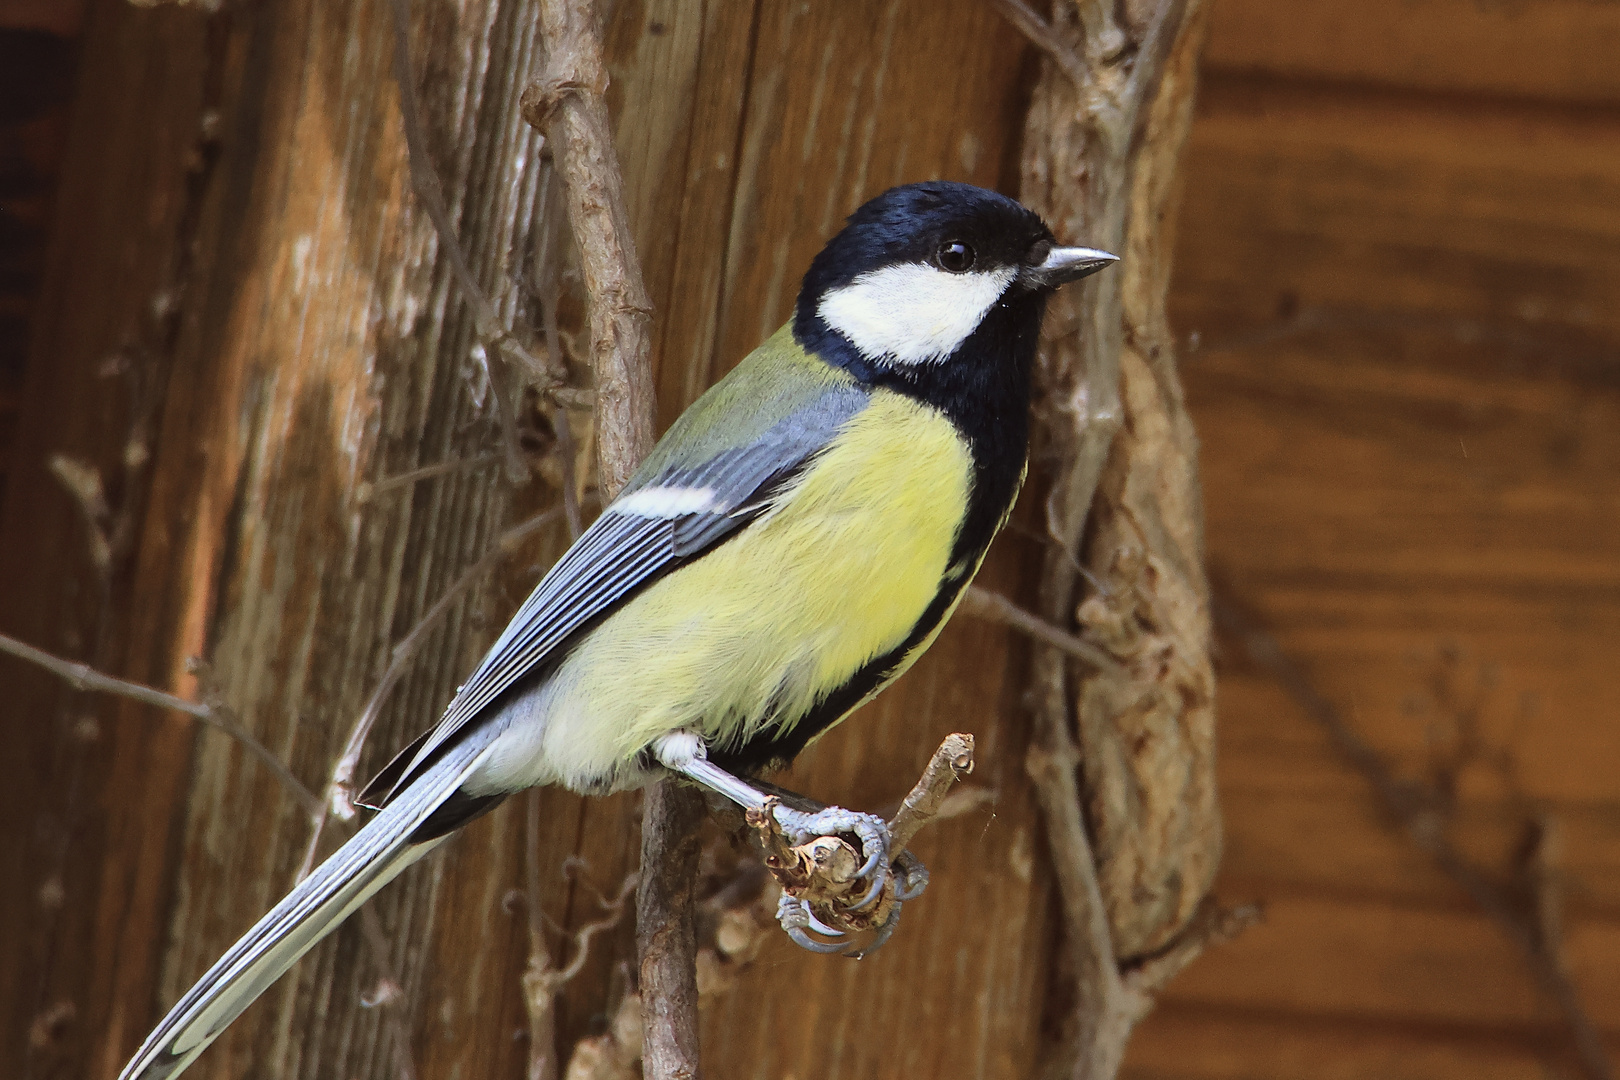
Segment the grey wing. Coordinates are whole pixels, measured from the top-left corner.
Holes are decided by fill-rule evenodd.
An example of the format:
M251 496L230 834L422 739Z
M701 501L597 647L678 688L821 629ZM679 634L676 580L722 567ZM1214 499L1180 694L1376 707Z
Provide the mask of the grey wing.
M450 739L479 717L501 694L566 651L574 635L680 565L704 552L748 523L833 439L840 427L867 405L868 396L852 387L829 390L749 443L696 463L674 461L650 476L638 475L545 576L521 606L469 680L460 689L437 726L400 755L368 787L359 802L375 806L373 795L396 793L416 775ZM683 499L680 493L703 493Z

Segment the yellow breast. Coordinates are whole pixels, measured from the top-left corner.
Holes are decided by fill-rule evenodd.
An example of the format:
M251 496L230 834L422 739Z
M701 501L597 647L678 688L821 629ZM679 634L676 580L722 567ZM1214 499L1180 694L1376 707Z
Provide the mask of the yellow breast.
M698 730L715 747L737 747L758 733L765 723L790 725L870 661L895 649L905 640L938 592L969 494L973 464L968 449L945 417L902 395L878 390L868 406L767 513L707 555L654 584L591 633L554 676L545 723L546 754L557 764L568 757L563 782L582 781L597 769L609 770L671 728Z

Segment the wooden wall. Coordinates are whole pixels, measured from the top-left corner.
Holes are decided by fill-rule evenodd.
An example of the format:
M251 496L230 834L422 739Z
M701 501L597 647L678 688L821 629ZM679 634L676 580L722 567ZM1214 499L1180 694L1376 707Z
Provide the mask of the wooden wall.
M1458 770L1457 839L1488 866L1507 871L1527 816L1549 813L1561 829L1570 967L1598 1023L1620 1039L1620 437L1620 5L1577 1L1372 0L1362 4L1216 0L1189 155L1172 308L1179 331L1198 336L1182 367L1203 441L1210 564L1233 591L1253 601L1330 696L1408 777L1424 777L1463 727L1477 730L1480 753ZM1266 902L1267 922L1189 969L1136 1038L1128 1068L1133 1078L1495 1078L1572 1075L1566 1036L1503 935L1380 819L1366 788L1289 699L1228 652L1220 674L1221 787L1228 837L1220 895Z

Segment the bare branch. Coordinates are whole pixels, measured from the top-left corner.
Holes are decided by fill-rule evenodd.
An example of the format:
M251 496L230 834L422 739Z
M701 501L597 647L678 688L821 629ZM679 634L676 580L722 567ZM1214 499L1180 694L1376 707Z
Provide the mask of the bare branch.
M594 6L587 0L542 0L540 16L547 57L545 75L524 89L521 104L526 121L549 136L557 169L565 181L568 210L589 301L601 486L609 499L618 492L653 443L654 396L649 361L651 304L637 263L604 96L607 83Z
M953 733L946 738L932 756L922 775L903 801L889 825L892 846L896 850L903 850L916 834L939 816L942 806L958 780L972 772L975 762L974 756L975 742L973 735L965 733Z
M145 685L107 675L84 664L58 657L0 633L0 650L36 665L58 676L78 690L103 692L186 714L233 739L264 764L312 816L319 814L323 802L297 779L282 761L240 724L228 710L220 706L194 702Z
M579 254L588 300L592 365L595 375L595 420L599 489L608 500L622 488L653 443L654 397L650 364L650 302L636 257L604 95L607 83L594 5L587 0L541 0L540 21L547 57L544 75L523 90L521 104L526 121L549 136L556 168L564 181L569 220ZM642 875L637 900L641 1001L644 1029L644 1072L648 1080L695 1077L699 1074L694 891L700 848L696 832L706 812L700 795L666 779L649 788L645 798L641 857Z
M646 789L642 831L641 876L637 899L639 973L644 1034L643 1067L647 1080L694 1080L700 1074L697 1017L695 886L701 853L698 832L707 810L697 789L664 779Z
M1362 775L1402 831L1517 945L1538 985L1557 1003L1571 1032L1585 1074L1594 1080L1614 1080L1615 1075L1602 1038L1554 948L1550 947L1536 912L1523 913L1513 899L1449 841L1432 811L1437 794L1398 779L1383 758L1354 729L1339 708L1319 692L1303 669L1284 652L1275 638L1234 598L1217 591L1213 601L1216 625L1237 639L1250 663L1268 673L1327 735L1335 747Z
M1246 904L1230 909L1222 908L1211 899L1207 899L1196 917L1170 945L1135 965L1125 973L1123 980L1126 990L1143 998L1146 1003L1210 946L1225 944L1263 919L1263 910L1259 904Z

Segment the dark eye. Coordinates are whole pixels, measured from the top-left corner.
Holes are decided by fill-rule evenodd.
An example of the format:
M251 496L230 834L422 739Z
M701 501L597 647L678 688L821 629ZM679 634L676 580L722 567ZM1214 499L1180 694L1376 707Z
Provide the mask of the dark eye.
M935 260L942 269L954 273L963 273L972 268L976 256L970 245L958 240L947 240L940 245L935 254Z

